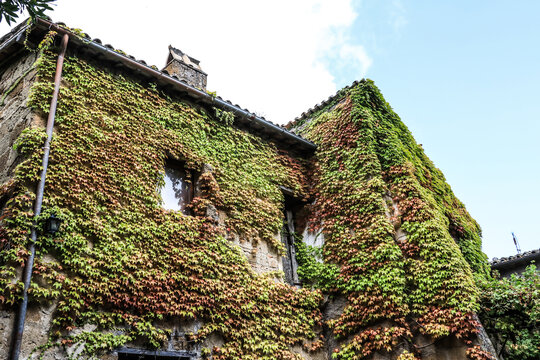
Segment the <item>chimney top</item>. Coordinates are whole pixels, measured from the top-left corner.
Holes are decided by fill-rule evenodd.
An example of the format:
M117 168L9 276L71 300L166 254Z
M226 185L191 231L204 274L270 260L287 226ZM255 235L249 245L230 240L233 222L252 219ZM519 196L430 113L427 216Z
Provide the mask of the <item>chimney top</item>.
M167 70L169 74L178 76L182 80L186 81L190 85L200 89L206 90L207 74L201 69L199 60L196 59L186 54L180 50L169 45L169 53L167 59L166 65L163 70Z

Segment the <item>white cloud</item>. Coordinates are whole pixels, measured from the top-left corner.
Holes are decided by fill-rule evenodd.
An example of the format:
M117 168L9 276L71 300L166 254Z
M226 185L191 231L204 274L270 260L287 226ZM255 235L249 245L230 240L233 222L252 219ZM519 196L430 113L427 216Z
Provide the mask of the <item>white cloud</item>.
M401 33L401 29L407 25L408 21L406 15L406 10L404 5L401 0L393 0L391 5L390 18L390 24L393 28L395 33L399 36Z
M346 62L355 64L359 64L362 76L365 76L369 67L370 67L372 63L372 59L368 55L366 51L363 46L359 45L353 45L345 44L341 46L340 53L341 58Z
M55 11L51 13L53 20L66 22L68 26L78 27L101 40L159 67L163 67L167 53L167 46L171 44L201 61L201 66L208 75L208 89L252 111L265 114L268 119L275 122L285 123L334 93L337 89L330 65L340 67L344 64L327 64L324 59L339 54L338 61L355 66L364 75L372 61L363 47L353 43L347 35L357 16L352 5L352 0L319 0L315 1L299 0L250 1L240 0L175 1L155 0L151 2L139 0L123 1L108 1L58 0Z

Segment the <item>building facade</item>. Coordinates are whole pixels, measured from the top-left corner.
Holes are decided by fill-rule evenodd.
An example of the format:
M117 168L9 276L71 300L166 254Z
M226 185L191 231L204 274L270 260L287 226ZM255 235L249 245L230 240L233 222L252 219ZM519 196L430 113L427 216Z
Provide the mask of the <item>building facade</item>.
M161 71L66 26L39 19L33 24L21 25L0 40L1 102L0 187L1 353L14 354L18 324L25 325L20 340L20 358L185 359L490 359L489 344L475 315L479 303L475 277L488 276L488 264L482 252L478 226L371 81L357 81L283 128L206 91L206 76L197 60L170 46L166 67ZM63 221L58 233L49 233L46 225L53 215ZM31 285L23 286L26 272ZM42 201L38 184L44 184ZM52 135L49 146L47 125ZM27 311L21 304L28 298Z

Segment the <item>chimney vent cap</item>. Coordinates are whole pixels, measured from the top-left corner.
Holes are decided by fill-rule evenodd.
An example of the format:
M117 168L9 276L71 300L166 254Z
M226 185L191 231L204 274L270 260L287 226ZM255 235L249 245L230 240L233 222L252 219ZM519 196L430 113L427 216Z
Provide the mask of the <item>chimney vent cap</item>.
M169 46L169 55L167 59L167 66L172 60L176 60L182 62L195 68L199 70L201 70L200 63L200 61L188 55L179 49L176 48L170 45Z

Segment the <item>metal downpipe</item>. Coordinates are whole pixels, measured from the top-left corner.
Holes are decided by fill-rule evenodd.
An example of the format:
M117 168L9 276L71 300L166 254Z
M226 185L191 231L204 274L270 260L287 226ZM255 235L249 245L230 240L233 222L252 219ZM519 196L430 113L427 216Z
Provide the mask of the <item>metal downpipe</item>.
M63 34L60 53L58 57L54 83L54 89L46 128L47 138L43 148L44 152L42 162L42 168L41 177L38 183L36 193L36 197L34 205L34 217L40 216L41 212L47 169L49 160L50 146L53 130L58 97L62 73L64 58L69 38L68 34ZM36 224L33 224L31 231L31 240L29 246L29 254L23 274L23 281L24 285L23 292L23 298L17 316L13 332L12 350L9 359L12 360L18 360L19 358L28 304L28 290L30 286L35 256L37 235Z

